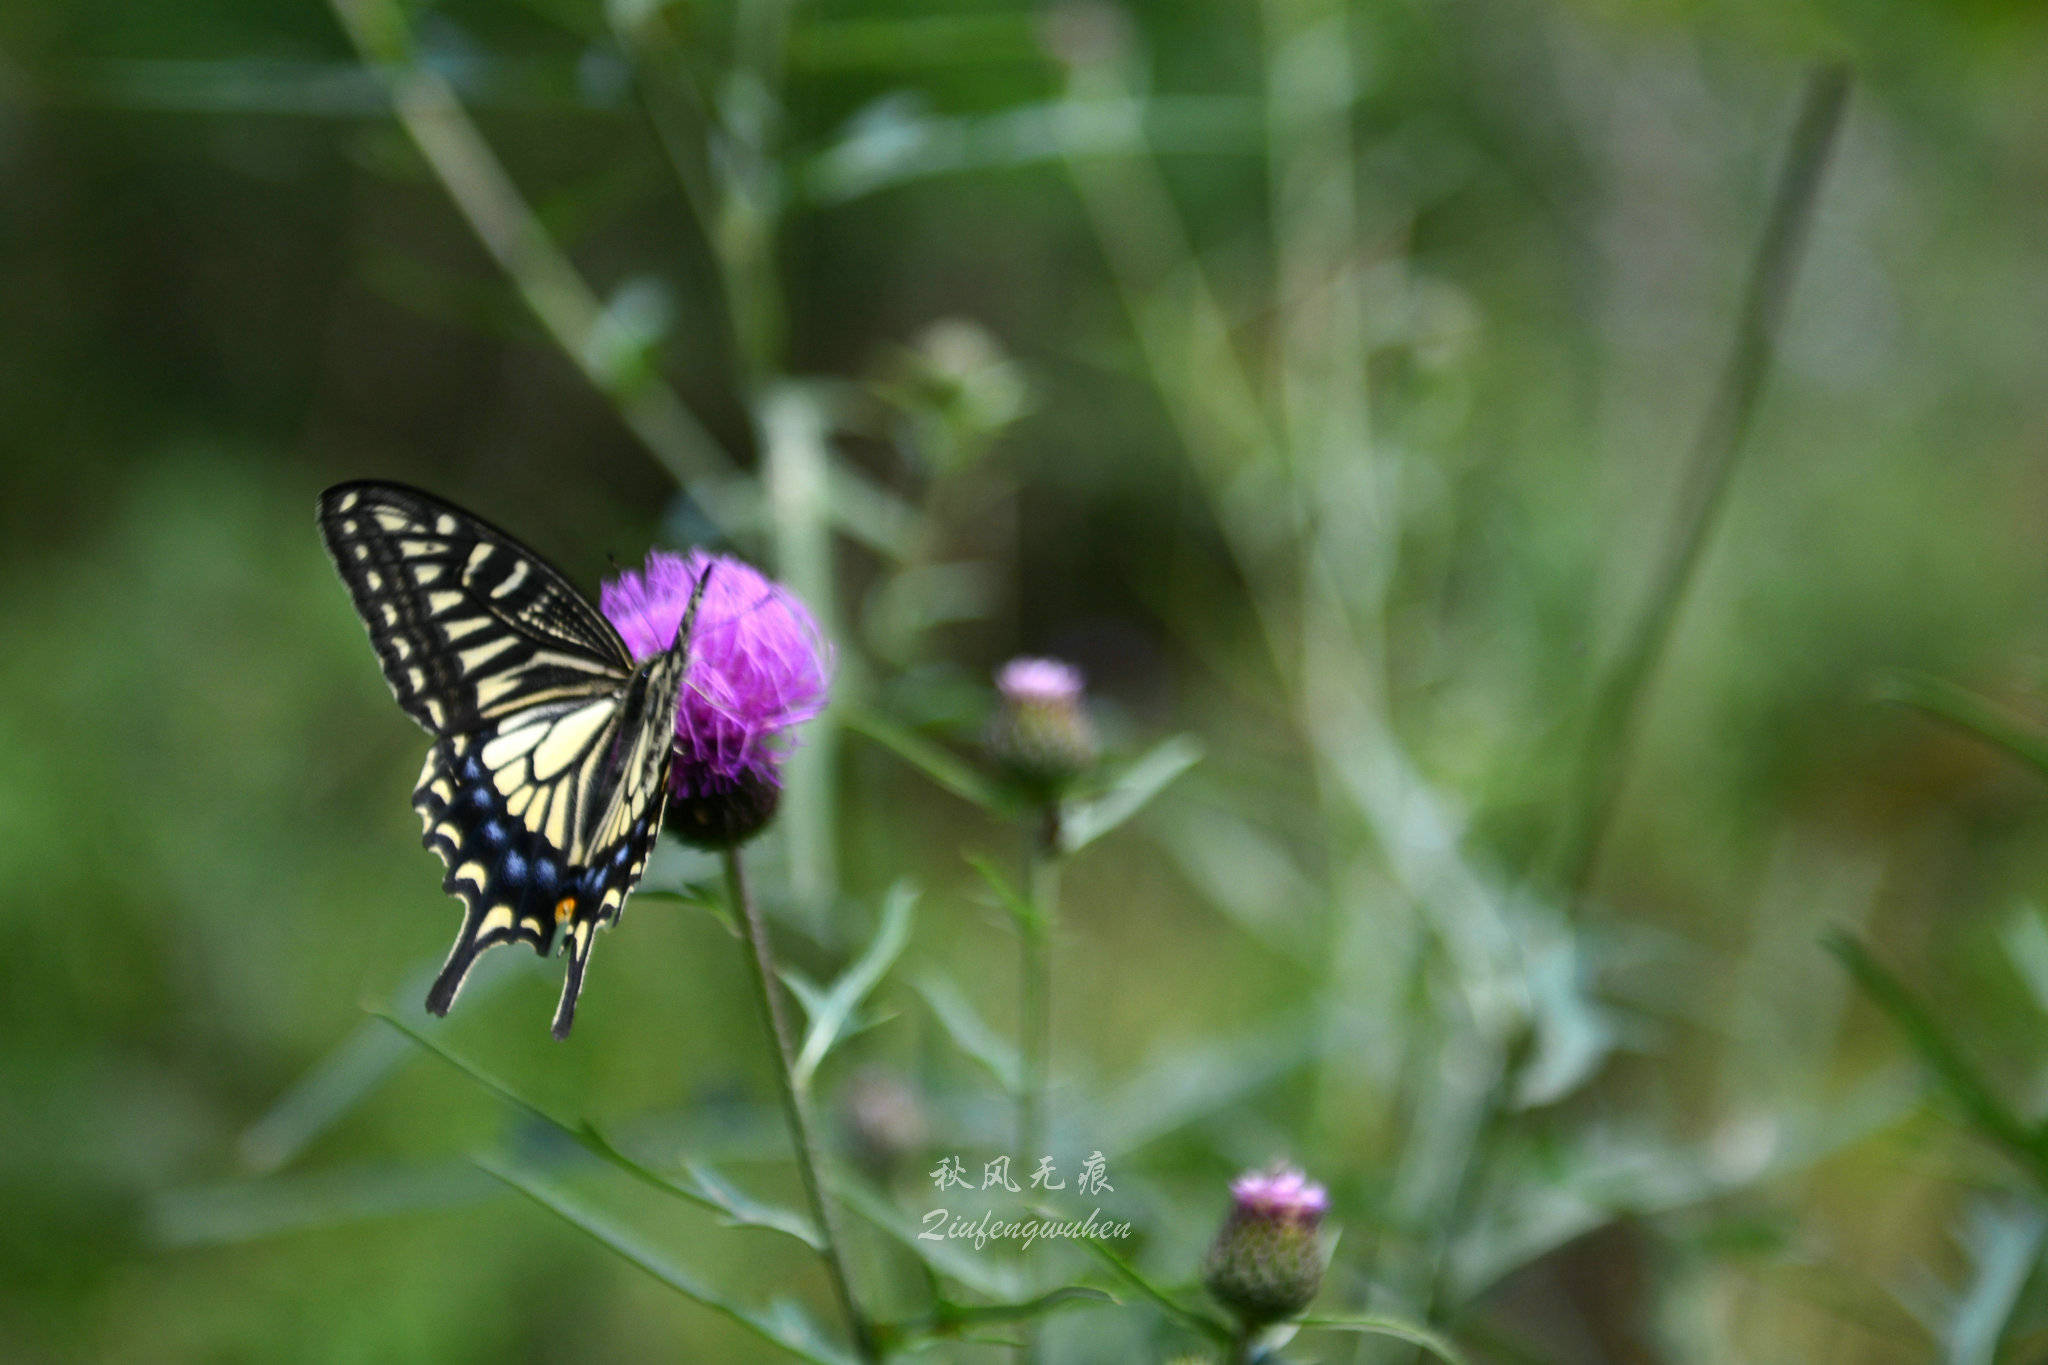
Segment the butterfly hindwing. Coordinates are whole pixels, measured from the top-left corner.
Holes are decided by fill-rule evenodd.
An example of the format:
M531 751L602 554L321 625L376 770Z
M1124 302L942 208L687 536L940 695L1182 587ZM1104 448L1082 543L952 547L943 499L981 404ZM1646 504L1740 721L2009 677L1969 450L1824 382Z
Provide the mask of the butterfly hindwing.
M505 942L524 941L544 956L560 942L571 963L553 1028L558 1038L568 1033L596 928L612 922L644 869L661 816L660 788L639 810L620 837L601 847L589 863L574 865L550 841L511 816L468 736L437 744L429 756L413 799L424 825L424 840L447 864L442 887L464 903L464 920L456 941L426 1000L431 1013L446 1014L481 951Z
M436 738L414 793L425 844L445 862L444 888L464 904L463 927L426 1001L431 1012L445 1015L479 953L503 942L524 941L544 955L559 945L571 960L553 1032L567 1036L595 931L614 920L643 871L661 821L678 699L701 582L671 649L636 667L613 629L557 572L506 534L436 498L394 484L358 483L330 489L319 503L322 532L368 627L396 698Z

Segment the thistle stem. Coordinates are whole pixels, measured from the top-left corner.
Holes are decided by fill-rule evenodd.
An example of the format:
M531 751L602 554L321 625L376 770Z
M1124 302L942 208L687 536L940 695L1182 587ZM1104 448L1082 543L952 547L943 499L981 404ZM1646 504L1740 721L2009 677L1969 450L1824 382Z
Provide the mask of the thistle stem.
M734 916L750 948L748 959L764 1021L776 1051L775 1073L805 1195L819 1234L821 1256L862 1362L878 1362L881 1358L868 1322L855 1297L820 1174L821 1159L808 1116L806 1102L794 1079L794 1051L785 1007L782 1001L767 925L749 893L738 849L727 849L723 856L729 897Z
M1632 761L1648 699L1727 498L1763 388L1773 366L1781 330L1811 228L1821 185L1836 150L1853 80L1848 66L1823 62L1809 71L1768 217L1753 255L1729 353L1712 401L1695 436L1670 534L1627 640L1596 693L1580 760L1577 789L1554 856L1556 881L1574 912L1589 894Z
M1028 1160L1049 1154L1043 1150L1048 1128L1046 1096L1051 1040L1051 976L1049 942L1057 911L1059 880L1058 857L1060 818L1057 802L1047 805L1040 826L1031 833L1026 852L1027 892L1031 913L1020 925L1020 1020L1021 1088L1018 1107L1018 1158Z

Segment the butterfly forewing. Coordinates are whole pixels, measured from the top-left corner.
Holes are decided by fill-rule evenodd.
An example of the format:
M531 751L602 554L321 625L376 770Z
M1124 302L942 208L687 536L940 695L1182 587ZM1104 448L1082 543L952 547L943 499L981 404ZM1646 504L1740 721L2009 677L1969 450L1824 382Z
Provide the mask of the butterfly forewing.
M687 615L674 648L636 667L613 628L560 574L506 533L430 495L388 483L356 483L330 489L319 501L322 533L363 618L397 700L436 738L413 796L427 843L446 863L445 888L465 905L464 925L426 1004L445 1014L479 952L518 939L546 954L560 939L571 960L554 1033L568 1033L594 931L614 919L645 867L660 820L690 619Z
M401 705L433 734L461 733L474 729L478 720L539 702L601 697L617 689L634 668L630 655L612 627L561 575L518 541L468 513L418 491L387 483L342 484L322 495L319 511L322 534L376 646L387 679Z

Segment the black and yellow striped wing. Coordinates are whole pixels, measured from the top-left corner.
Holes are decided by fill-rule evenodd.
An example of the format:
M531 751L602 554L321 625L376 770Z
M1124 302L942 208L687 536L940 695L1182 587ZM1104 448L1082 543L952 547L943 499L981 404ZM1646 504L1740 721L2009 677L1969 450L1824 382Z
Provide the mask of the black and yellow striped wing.
M467 512L415 489L383 482L357 482L329 488L319 499L320 531L363 619L396 699L435 739L413 795L427 844L446 864L444 887L466 907L462 930L427 998L428 1010L445 1015L475 959L486 948L517 939L545 955L559 942L571 961L553 1029L558 1039L569 1032L594 932L614 920L642 874L660 822L695 598L671 649L637 666L615 630L563 576L512 537Z

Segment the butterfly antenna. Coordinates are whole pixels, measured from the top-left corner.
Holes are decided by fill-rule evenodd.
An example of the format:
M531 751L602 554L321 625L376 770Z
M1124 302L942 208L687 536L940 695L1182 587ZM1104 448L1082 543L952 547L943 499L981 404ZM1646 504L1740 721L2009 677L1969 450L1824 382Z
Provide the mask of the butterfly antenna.
M701 603L716 565L707 564L695 586L679 625L676 637L671 647L672 651L685 650L693 632L694 623Z

